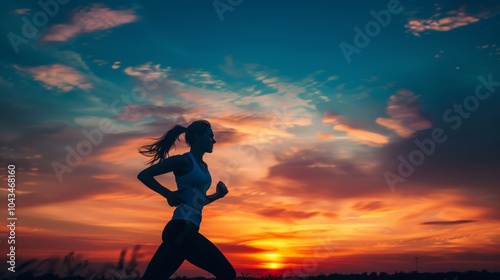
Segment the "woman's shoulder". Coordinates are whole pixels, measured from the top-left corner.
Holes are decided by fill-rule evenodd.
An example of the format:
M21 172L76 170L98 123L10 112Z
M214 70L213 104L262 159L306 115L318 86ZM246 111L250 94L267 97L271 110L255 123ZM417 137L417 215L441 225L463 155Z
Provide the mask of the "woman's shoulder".
M182 154L172 155L168 157L169 159L177 164L187 163L189 159L189 154L188 156L186 152L185 154Z
M178 166L178 167L174 172L175 174L180 176L186 173L190 170L191 166L191 160L189 157L188 153L186 153L173 156L177 158Z

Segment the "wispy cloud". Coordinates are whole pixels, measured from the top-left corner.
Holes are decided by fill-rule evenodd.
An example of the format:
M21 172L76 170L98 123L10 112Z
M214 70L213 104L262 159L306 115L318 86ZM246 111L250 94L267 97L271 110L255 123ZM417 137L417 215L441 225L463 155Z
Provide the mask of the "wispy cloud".
M476 222L476 220L455 220L453 221L430 221L421 223L421 225L452 225L465 224L469 223Z
M128 75L133 76L143 81L148 81L152 79L159 80L165 79L171 70L171 67L161 68L160 64L152 64L152 62L148 62L139 66L135 66L125 67L124 72ZM116 65L116 61L115 63L114 65Z
M116 69L120 68L121 64L121 62L120 61L116 61L111 67L112 69Z
M395 131L399 135L407 138L413 135L415 131L426 129L431 127L430 121L423 117L420 112L420 105L417 101L418 97L412 91L406 90L399 90L389 98L387 109L388 118L380 117L376 119L377 123L390 129Z
M383 201L370 201L368 202L358 202L354 205L352 207L353 209L361 211L369 211L378 210L384 207L385 205Z
M313 211L309 212L303 211L291 210L278 207L267 207L256 212L260 215L265 217L283 220L289 221L293 220L302 219L307 219L315 216L319 214L319 212L317 211Z
M27 13L31 11L31 9L27 8L19 8L21 9L17 9L13 12L18 15L22 15Z
M72 90L78 88L85 90L92 88L92 84L88 82L86 76L79 71L71 67L65 65L59 64L54 64L52 65L48 65L29 68L22 68L16 65L16 69L26 72L32 75L34 79L43 83L47 89L57 88L63 92L67 92Z
M334 125L333 128L334 130L343 131L354 140L363 144L374 146L378 146L383 145L388 143L388 140L386 136L359 128L353 127L352 126L339 124L340 125Z
M212 89L220 91L227 91L228 84L221 80L216 78L209 72L204 70L198 69L197 69L184 73L182 81L185 81L190 84L197 87L205 89Z
M104 30L119 26L128 23L136 21L138 17L133 10L115 10L99 5L94 5L83 9L74 14L69 23L55 25L49 29L48 33L42 37L42 41L66 41L83 33L90 33L96 31Z
M450 11L452 12L447 13L452 15L439 18L441 14L434 14L431 18L427 19L411 19L405 26L410 32L416 36L420 37L420 33L428 30L439 31L448 31L477 22L481 19L471 15L467 15L463 12Z
M335 137L333 134L321 132L319 132L316 134L316 138L322 140L327 140L331 139Z
M179 106L169 105L165 106L145 105L132 104L124 107L120 114L120 119L128 121L137 121L147 117L153 117L159 119L165 118L166 116L175 115L185 115L190 113L190 110Z
M224 57L225 63L223 64L219 64L218 66L220 70L221 70L228 75L232 76L237 77L241 76L243 72L235 67L235 63L232 56L230 55L228 55Z
M384 145L388 143L388 138L384 135L366 130L362 128L350 121L345 117L341 115L329 110L325 110L322 120L323 124L331 124L333 129L335 130L344 132L356 142L370 146L379 146Z

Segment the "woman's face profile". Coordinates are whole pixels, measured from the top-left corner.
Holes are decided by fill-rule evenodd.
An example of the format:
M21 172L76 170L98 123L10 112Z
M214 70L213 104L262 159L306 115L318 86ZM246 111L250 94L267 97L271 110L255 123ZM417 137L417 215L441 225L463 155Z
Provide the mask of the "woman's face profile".
M214 134L212 129L211 128L207 128L203 134L197 139L199 140L198 142L201 148L206 152L210 153L213 151L213 147L216 142L214 138Z

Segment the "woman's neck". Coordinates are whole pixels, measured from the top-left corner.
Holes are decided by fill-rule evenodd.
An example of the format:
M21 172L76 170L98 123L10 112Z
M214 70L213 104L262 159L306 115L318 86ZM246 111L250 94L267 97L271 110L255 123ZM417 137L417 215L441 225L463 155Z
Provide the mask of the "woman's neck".
M203 162L203 158L204 152L201 151L196 149L192 148L190 151L191 155L192 153L194 157L199 163Z

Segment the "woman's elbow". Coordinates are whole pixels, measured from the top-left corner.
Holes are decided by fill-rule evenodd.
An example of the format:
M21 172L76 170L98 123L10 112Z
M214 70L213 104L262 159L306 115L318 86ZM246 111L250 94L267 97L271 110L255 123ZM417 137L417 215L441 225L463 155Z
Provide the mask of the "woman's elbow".
M146 172L142 171L139 173L138 172L137 179L140 180L141 182L145 182L144 181L147 176Z

